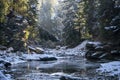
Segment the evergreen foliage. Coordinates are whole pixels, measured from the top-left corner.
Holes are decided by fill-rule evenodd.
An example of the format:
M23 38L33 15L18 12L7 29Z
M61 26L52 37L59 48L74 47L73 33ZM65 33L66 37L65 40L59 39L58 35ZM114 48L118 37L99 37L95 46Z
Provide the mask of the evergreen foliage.
M1 9L0 16L0 26L1 24L0 33L1 36L0 41L1 41L0 44L10 47L12 46L15 50L24 50L26 45L27 43L28 45L28 41L29 37L31 38L35 37L34 32L36 32L34 28L36 25L36 15L35 17L36 8L32 6L38 3L32 0L1 0L0 3L1 4L0 11Z

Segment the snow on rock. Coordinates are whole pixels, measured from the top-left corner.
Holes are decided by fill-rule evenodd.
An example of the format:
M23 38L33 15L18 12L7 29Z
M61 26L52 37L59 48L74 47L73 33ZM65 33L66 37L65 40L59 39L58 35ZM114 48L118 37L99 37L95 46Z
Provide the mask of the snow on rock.
M77 2L81 2L81 0L74 0Z
M0 61L7 62L11 64L15 64L22 63L26 62L26 61L19 59L21 58L14 53L10 53L8 54L4 53L3 55L3 52L1 57L0 55Z
M38 54L23 54L22 57L23 55L22 59L29 60L40 60L40 55Z
M98 46L102 44L99 42L89 42L86 44L93 44L94 46Z
M107 74L112 76L116 75L120 76L120 61L112 61L114 62L110 62L101 64L101 67L98 69L97 70L98 72L103 73L109 73Z
M53 53L61 55L75 55L79 56L77 55L84 56L85 52L85 45L86 45L88 41L86 41L88 40L84 41L79 45L74 48L68 49L67 50L65 45L65 47L60 47L60 49L50 49L45 52L47 53Z
M44 52L44 49L39 47L29 46L28 45L29 50L36 53L41 54L45 53Z
M80 55L84 56L85 52L84 54L85 50L85 47L88 42L88 40L83 41L80 45L79 45L72 49L69 50L73 53L74 53L74 52L79 54L80 52Z
M5 60L7 62L11 62L9 63L14 64L23 63L27 61L22 60L17 56L11 57L13 56L9 57L6 57Z
M0 80L12 80L8 78L7 78L0 70Z
M16 57L16 59L15 57L13 62L9 61L10 62L12 63L10 64L17 64L27 62L25 61L20 59Z
M8 48L6 52L9 52L7 53L14 51L13 47L9 47L11 48Z
M57 73L53 73L50 75L55 76L71 76L62 72L55 72Z
M56 72L58 73L53 73L50 75L55 76L59 76L60 78L60 80L89 80L87 78L85 79L78 77L72 76L72 74L68 74L61 72Z
M112 30L117 28L117 26L108 26L110 27L105 27L105 30Z
M27 60L42 61L52 60L54 60L52 59L57 60L57 58L55 56L46 54L23 54L22 57L22 59Z

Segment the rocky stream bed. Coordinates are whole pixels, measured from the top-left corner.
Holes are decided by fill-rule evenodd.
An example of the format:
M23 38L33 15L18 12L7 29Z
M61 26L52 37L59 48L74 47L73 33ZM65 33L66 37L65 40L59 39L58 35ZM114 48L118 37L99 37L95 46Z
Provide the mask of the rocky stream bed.
M13 55L13 52L6 53L8 52L1 50L0 53L0 80L120 80L120 61L116 60L113 61L109 60L103 60L95 61L97 60L91 61L87 60L85 57L86 50L83 48L85 48L84 44L85 45L87 41L84 41L83 43L74 48L70 49L71 48L66 49L66 47L60 47L56 49L44 49L44 50L43 54L37 54L35 53L29 54L21 52L14 53ZM11 64L8 64L9 63Z

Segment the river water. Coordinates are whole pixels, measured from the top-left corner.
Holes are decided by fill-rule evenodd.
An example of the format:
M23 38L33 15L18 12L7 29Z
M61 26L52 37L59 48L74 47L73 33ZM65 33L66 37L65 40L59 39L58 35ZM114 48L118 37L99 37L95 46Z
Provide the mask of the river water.
M62 56L64 57L60 57L57 61L31 61L29 62L16 65L13 65L11 70L10 71L12 74L14 79L17 80L59 80L60 77L63 76L80 77L79 78L87 79L96 78L96 67L97 69L99 65L100 64L86 61L81 57L75 56Z

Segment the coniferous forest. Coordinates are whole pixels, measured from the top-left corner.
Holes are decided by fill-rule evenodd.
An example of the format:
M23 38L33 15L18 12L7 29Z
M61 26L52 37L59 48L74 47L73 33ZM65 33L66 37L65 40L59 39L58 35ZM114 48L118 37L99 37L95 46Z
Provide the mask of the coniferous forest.
M120 22L120 0L0 0L0 80L120 80Z

